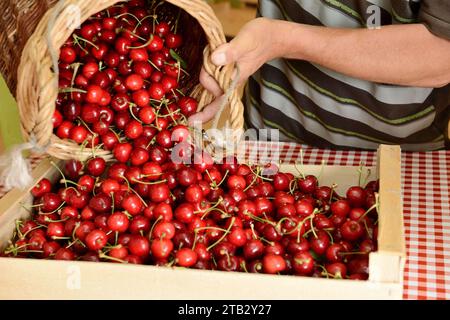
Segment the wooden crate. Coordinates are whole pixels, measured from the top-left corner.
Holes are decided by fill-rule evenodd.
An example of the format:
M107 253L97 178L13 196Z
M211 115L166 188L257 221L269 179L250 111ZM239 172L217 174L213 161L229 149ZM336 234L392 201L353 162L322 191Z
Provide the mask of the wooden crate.
M366 281L323 279L289 276L279 276L172 268L104 263L78 262L7 258L0 258L0 299L402 299L403 273L405 258L405 246L401 194L401 170L400 159L401 155L399 147L381 146L378 155L378 166L372 169L372 178L380 177L379 251L369 255L370 279ZM16 219L28 217L29 213L21 207L21 203L31 203L32 199L30 193L14 189L0 201L0 248L4 248L12 235ZM356 167L324 166L320 183L330 185L337 182L339 192L356 183L358 178ZM36 181L44 176L54 180L58 176L48 159L33 170ZM317 174L323 169L319 166L304 166L306 173ZM282 170L297 173L293 166L285 165Z

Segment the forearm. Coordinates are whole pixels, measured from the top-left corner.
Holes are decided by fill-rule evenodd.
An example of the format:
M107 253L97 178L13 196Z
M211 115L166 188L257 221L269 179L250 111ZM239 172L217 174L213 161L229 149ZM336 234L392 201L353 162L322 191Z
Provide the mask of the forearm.
M377 30L361 29L338 29L305 25L281 21L276 21L276 31L279 36L277 47L281 50L275 54L286 58L306 60L336 71L353 77L375 82L409 86L430 87L440 87L450 83L450 41L438 37L429 32L425 26L419 24L392 26L387 26Z

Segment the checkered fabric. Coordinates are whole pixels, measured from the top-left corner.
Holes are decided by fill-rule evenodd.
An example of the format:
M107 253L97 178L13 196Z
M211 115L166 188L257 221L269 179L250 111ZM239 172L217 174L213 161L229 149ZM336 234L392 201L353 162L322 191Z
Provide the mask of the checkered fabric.
M427 153L403 153L402 164L404 219L406 236L407 260L404 276L404 299L450 299L450 155L450 151L440 151ZM305 165L321 165L324 161L327 165L358 166L362 163L367 166L374 166L376 162L376 153L368 151L339 151L321 150L295 144L250 143L240 147L239 152L245 159L255 162L264 163L266 159L278 156L280 161L293 163L301 161L301 154ZM32 163L35 167L40 159L32 159ZM261 150L265 151L265 156L261 157ZM4 195L0 185L0 197Z

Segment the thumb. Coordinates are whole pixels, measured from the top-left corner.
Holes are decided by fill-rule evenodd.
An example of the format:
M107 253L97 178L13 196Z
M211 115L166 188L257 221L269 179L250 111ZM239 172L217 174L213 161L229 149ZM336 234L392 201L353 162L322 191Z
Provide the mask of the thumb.
M239 35L228 43L222 45L217 48L213 53L211 57L213 63L217 66L222 66L236 62L243 56L248 49L248 43L243 35Z
M214 51L211 57L212 62L217 66L223 66L234 62L234 58L233 49L231 43L222 44L219 48Z

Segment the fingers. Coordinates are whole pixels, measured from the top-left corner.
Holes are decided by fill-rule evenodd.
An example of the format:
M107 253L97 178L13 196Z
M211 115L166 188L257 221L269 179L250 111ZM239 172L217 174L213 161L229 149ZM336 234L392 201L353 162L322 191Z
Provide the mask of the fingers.
M216 98L224 94L223 93L223 92L216 80L211 76L208 74L204 68L202 68L200 75L200 82L203 86L206 89L213 94Z
M217 113L222 102L224 98L224 96L222 95L216 99L210 104L203 109L202 111L195 114L188 119L190 127L191 126L192 126L197 122L205 123L213 119Z

